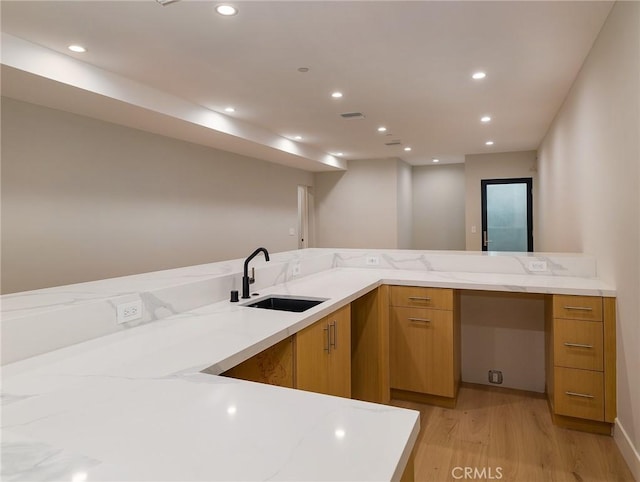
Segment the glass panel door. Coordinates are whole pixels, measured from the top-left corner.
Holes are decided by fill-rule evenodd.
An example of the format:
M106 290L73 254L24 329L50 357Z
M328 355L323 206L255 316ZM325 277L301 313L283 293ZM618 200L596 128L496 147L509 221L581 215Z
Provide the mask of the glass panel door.
M483 232L482 247L483 251L503 251L520 252L533 251L532 220L532 179L528 178L517 179L482 180L482 212Z

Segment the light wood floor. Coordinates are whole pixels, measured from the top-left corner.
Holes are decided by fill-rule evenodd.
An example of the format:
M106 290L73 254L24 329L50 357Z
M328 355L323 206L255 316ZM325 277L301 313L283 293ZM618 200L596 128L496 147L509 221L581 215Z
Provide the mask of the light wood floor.
M415 481L498 480L506 482L579 481L630 481L634 480L612 437L579 432L556 427L552 424L545 397L534 394L490 387L484 388L463 386L460 390L456 409L446 409L417 403L394 400L393 405L421 411L421 430L415 452ZM473 477L464 478L464 467L477 468L480 472Z

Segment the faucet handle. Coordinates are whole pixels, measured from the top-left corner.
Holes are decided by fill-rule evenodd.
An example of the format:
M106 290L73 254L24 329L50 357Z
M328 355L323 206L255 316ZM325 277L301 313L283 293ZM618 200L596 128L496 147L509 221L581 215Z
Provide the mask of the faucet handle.
M255 281L255 269L253 266L251 269L251 276L249 278L249 284L253 284Z

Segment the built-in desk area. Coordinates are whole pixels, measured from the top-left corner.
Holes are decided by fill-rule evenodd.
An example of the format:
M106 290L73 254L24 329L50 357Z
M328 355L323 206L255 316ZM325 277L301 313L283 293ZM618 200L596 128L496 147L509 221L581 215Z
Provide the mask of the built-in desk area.
M363 356L364 348L357 344L366 342L373 351L378 346L377 359L389 359L389 376L379 375L377 389L353 390L356 397L387 403L390 398L403 399L451 407L455 406L457 393L461 380L461 360L462 356L460 298L464 290L418 286L384 285L368 297L378 296L378 308L375 313L371 313L372 300L366 297L352 303L352 311L360 314L353 319L356 332L365 333L367 328L359 325L375 322L378 317L379 338L355 341L354 357ZM545 356L545 387L554 423L568 428L610 434L616 415L616 396L615 297L545 294L544 298ZM353 364L359 366L374 362L369 358ZM353 379L360 378L359 369L353 369ZM381 341L388 336L388 344Z

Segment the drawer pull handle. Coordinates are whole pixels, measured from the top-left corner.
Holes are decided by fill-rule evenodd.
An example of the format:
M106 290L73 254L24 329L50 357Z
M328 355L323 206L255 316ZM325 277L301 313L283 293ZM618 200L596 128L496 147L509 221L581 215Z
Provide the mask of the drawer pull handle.
M591 399L596 398L592 395L579 393L575 392L567 391L564 393L569 396L574 396L576 397L587 398Z
M328 353L329 355L331 346L330 339L330 334L329 325L322 330L326 333L326 344L324 348L324 351Z
M431 301L431 298L429 297L423 297L411 296L407 299L414 301L423 301L427 302Z
M334 321L329 325L329 333L330 345L333 349L337 349L337 323L338 322ZM333 341L331 341L331 328L333 328Z
M568 310L581 311L593 311L593 308L591 307L570 306L564 306L564 309Z
M565 346L570 347L585 348L592 349L593 347L593 345L584 344L572 343L565 342L564 345Z
M414 322L419 322L430 323L431 321L430 319L418 318L409 317L408 320Z

